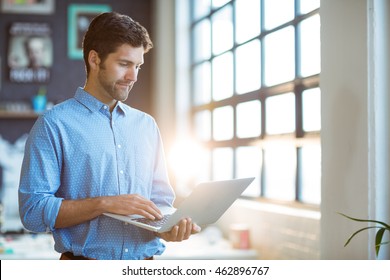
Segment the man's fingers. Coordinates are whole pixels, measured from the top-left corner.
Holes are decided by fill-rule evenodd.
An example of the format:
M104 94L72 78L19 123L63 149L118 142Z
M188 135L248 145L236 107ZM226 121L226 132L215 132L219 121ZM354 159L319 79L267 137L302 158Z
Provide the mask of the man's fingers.
M184 240L186 232L188 222L187 219L182 219L184 220L181 220L179 224L179 228L178 235L176 237L176 241L179 241Z
M162 218L162 214L161 213L151 209L152 208L147 208L149 209L138 209L138 212L136 214L143 216L146 218L153 220L157 219L161 219Z
M155 218L159 219L163 218L161 212L158 208L152 201L148 200L143 197L139 195L132 195L131 200L131 202L133 209L134 214L142 215L143 216L150 219L154 220Z
M191 231L192 234L196 234L200 232L201 231L201 227L198 225L194 223L191 225L193 225Z
M200 232L201 228L196 224L192 222L193 221L189 218L185 218L187 219L183 219L175 226L168 232L160 233L156 235L167 241L175 242L179 242L185 240L189 238L191 234L195 234Z
M192 220L189 218L185 218L180 221L178 225L178 230L176 235L173 235L172 233L172 240L175 241L181 241L186 240L190 237L192 229Z
M192 230L193 224L191 219L189 218L187 218L186 221L187 221L186 226L185 232L184 236L182 240L186 240L190 237Z
M161 219L162 217L161 211L155 206L153 202L149 201L146 201L146 203L141 203L138 207L138 208L140 212L139 214L145 217L153 220L156 219Z

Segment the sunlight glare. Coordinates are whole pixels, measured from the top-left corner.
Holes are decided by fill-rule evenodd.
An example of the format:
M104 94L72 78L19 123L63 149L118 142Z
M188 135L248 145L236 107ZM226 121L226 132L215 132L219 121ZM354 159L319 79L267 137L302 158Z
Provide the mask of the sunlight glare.
M172 170L177 181L187 185L192 184L197 182L207 180L208 178L207 174L205 174L209 169L209 156L206 148L203 147L195 141L191 139L179 139L173 144L169 154L168 161L169 166L171 170Z

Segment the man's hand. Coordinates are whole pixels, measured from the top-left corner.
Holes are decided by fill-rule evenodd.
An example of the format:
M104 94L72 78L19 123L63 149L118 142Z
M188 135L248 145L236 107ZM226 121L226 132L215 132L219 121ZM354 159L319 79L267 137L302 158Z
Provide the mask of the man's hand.
M109 206L110 204L110 211L105 211L107 212L116 213L114 214L131 215L136 214L152 220L157 219L161 219L162 217L161 211L159 209L153 202L139 195L135 194L130 194L126 195L122 195L109 197L106 197L106 201L110 201Z
M191 234L195 234L200 232L202 230L199 226L192 222L193 221L189 218L184 218L186 219L183 219L168 232L158 233L157 236L165 240L165 241L178 242L185 240L189 238Z

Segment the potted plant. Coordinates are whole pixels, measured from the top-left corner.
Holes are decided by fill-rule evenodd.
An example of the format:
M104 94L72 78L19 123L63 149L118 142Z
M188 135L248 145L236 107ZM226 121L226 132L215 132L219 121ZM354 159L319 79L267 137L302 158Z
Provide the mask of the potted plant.
M383 236L386 231L390 232L390 225L386 224L385 222L374 220L359 219L351 217L341 213L338 213L341 215L351 220L359 222L370 223L374 223L375 225L364 227L358 230L351 235L348 239L344 245L344 247L348 245L353 238L359 233L365 230L372 229L377 229L377 231L375 237L375 243L376 255L378 258L379 251L381 246L384 245L390 244L390 241L382 242Z
M46 91L46 87L42 86L41 86L38 91L38 93L34 96L32 100L32 104L34 112L39 113L43 113L46 109L47 102Z

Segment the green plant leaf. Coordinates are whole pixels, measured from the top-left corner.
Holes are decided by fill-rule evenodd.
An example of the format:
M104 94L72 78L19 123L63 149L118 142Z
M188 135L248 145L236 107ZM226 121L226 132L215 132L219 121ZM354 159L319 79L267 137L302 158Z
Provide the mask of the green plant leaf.
M348 245L349 243L353 238L355 236L359 233L365 230L375 228L381 228L383 227L375 226L369 226L371 227L366 227L359 230L354 233L349 237L347 241L344 245L344 247Z
M387 224L381 221L373 220L360 219L354 218L339 212L336 212L339 214L349 219L359 222L365 222L369 223L369 222L373 223L377 223L381 225L387 229L388 230L390 230L390 225Z
M380 248L382 244L382 241L383 235L386 230L386 228L382 228L378 230L376 234L375 240L376 256L378 256Z
M385 232L386 231L390 231L390 226L387 224L383 222L375 220L361 219L354 218L339 212L337 213L351 220L359 222L371 223L375 223L378 224L374 226L370 226L362 228L351 235L345 244L344 247L348 245L353 238L359 233L365 230L376 228L379 230L376 233L375 240L375 244L376 256L378 257L381 245L385 245L390 244L390 241L384 242L382 242L383 236Z

